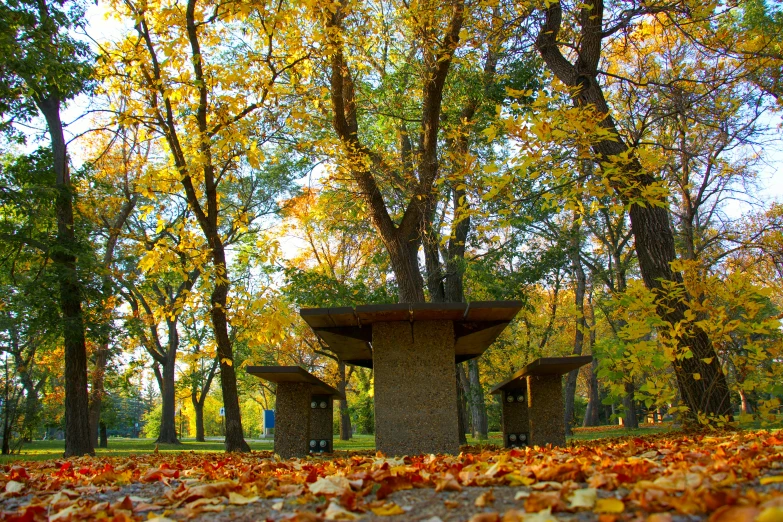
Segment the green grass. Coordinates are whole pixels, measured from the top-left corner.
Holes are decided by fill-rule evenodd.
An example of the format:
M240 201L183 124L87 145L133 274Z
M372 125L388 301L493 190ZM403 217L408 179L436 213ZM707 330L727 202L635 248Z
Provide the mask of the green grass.
M656 425L646 425L634 430L629 430L617 425L610 425L591 428L575 428L573 436L568 438L569 441L583 441L630 436L639 436L670 431L674 429L669 422ZM64 451L64 441L43 441L38 440L23 445L20 455L0 456L0 463L7 463L44 460L61 458ZM153 439L109 438L108 448L96 448L96 456L126 457L133 455L152 453L156 445ZM198 452L204 453L225 451L222 440L211 440L201 443L196 442L192 439L184 439L182 445L158 445L158 451L162 453ZM373 435L356 434L350 441L342 441L335 437L334 445L336 451L363 451L375 449L375 439ZM468 445L492 444L502 446L502 435L497 432L490 432L488 440L480 441L468 435ZM255 451L273 450L273 439L266 440L250 440L249 445ZM741 423L743 429L780 429L780 421L771 425L760 426L753 422Z
M21 454L0 456L0 463L8 463L22 461L36 461L61 458L64 452L64 441L36 440L21 447ZM156 445L153 439L110 438L108 442L108 448L96 448L96 456L103 456L126 457L139 454L152 453ZM158 451L162 453L199 452L203 453L216 452L223 452L226 448L221 440L208 441L201 443L191 439L184 439L181 445L163 444L158 445ZM273 441L270 439L261 441L250 441L249 445L254 451L273 450Z

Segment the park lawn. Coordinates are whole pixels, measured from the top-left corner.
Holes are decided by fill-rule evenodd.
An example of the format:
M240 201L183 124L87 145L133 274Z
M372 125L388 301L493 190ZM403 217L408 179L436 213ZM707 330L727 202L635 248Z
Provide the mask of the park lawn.
M197 442L192 439L184 439L181 445L156 444L153 439L125 438L109 438L108 448L96 448L96 456L128 457L134 455L149 454L154 452L157 445L158 452L174 454L182 452L212 453L225 451L222 440L209 440L205 442ZM0 456L0 463L47 460L61 458L64 451L64 441L50 440L37 440L24 444L20 454ZM617 426L605 426L581 433L577 430L572 440L590 440L609 437L646 434L658 432L660 428L645 428L629 431ZM343 441L335 437L334 448L338 451L366 451L375 449L375 439L373 435L355 434L350 441ZM502 444L502 435L498 432L490 432L488 440L481 441L468 435L468 444L474 446ZM273 451L273 439L266 440L249 440L248 443L253 451Z
M643 424L637 429L629 430L617 425L608 425L586 428L575 428L572 436L567 438L569 442L585 441L633 436L636 437L661 433L675 433L671 423ZM65 441L37 440L23 446L20 454L0 456L0 463L49 460L62 457ZM155 451L156 445L153 439L109 438L108 448L96 448L96 456L128 457L134 455L150 454ZM159 453L174 454L182 452L211 453L224 452L224 443L220 440L210 440L201 443L191 439L184 439L181 445L157 445ZM355 434L350 441L342 441L335 437L334 442L334 449L338 451L366 451L375 449L375 439L373 435ZM502 446L502 435L498 432L490 432L488 439L483 441L474 438L468 434L468 444L472 446L495 445ZM742 429L780 429L783 425L783 416L777 415L777 421L772 423L766 422L763 426L758 421L741 423ZM252 451L273 451L273 439L261 440L248 440Z

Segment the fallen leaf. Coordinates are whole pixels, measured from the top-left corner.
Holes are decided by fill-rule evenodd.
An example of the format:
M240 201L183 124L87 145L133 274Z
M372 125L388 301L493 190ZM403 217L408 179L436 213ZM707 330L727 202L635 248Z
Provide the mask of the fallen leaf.
M473 515L469 520L469 522L501 522L500 515L496 512L489 513L481 513Z
M391 516L405 514L405 511L398 505L393 502L386 502L383 506L372 508L370 509L375 515L382 516Z
M25 485L23 483L12 480L6 483L5 490L6 493L16 493L20 492L24 489Z
M582 488L584 489L575 490L571 496L568 499L570 503L569 508L572 509L583 508L592 509L596 502L597 490L593 488Z
M244 505L249 504L255 502L259 500L259 496L247 497L235 492L229 492L228 499L229 504L236 505Z
M350 489L350 483L346 477L341 475L331 475L326 477L321 477L313 483L308 485L308 489L315 495L341 495Z
M524 506L526 511L530 513L538 512L543 510L556 511L562 511L565 509L565 505L561 499L559 492L533 492L526 498Z
M621 513L624 511L625 507L624 503L621 500L613 498L606 498L602 499L598 499L595 504L594 511L596 513L607 513L612 514L617 513Z
M495 501L495 497L492 488L480 495L475 499L474 504L477 507L485 507L491 504Z
M783 522L783 509L776 507L768 507L757 516L754 522Z
M774 475L776 476L763 477L759 480L761 485L766 485L772 483L778 483L783 482L783 475Z
M669 513L653 513L647 517L646 522L672 522L672 515Z
M359 515L353 513L345 509L338 504L331 501L329 505L323 514L324 518L328 520L356 520L360 518Z
M708 520L708 522L753 522L760 513L758 508L750 506L724 506L713 513Z

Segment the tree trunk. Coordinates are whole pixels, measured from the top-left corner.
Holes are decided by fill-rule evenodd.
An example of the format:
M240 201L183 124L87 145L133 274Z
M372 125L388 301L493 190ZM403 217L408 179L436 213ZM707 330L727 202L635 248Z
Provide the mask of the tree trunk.
M106 424L102 422L100 424L100 437L99 446L102 448L108 448L107 428Z
M656 179L644 170L637 157L630 155L630 161L624 165L624 176L612 176L613 187L623 202L630 207L630 218L640 270L646 286L657 293L659 298L658 315L671 325L684 325L686 330L679 343L680 355L691 353L692 357L676 357L672 362L681 394L689 410L691 421L703 421L723 416L731 418L729 389L714 348L706 333L691 320L686 319L687 304L676 293L671 296L663 283L683 284L681 275L673 271L670 264L676 259L673 233L669 224L668 211L665 206L638 203L634 198L640 198L644 189L655 185ZM594 107L606 116L600 124L616 137L593 144L593 150L601 160L609 161L631 151L618 132L597 79L603 35L604 2L599 0L582 9L579 17L581 28L578 45L574 53L577 57L575 64L570 63L560 51L558 37L562 21L562 7L560 1L550 2L545 9L545 18L535 45L550 70L567 86L576 89L573 102L576 107Z
M162 408L160 429L158 438L156 440L157 443L171 444L181 444L177 437L176 426L176 402L175 385L176 357L179 341L176 324L173 320L167 319L169 331L169 337L165 364L162 365L162 381L161 392Z
M191 394L192 403L194 408L196 420L196 442L205 442L204 418L203 413L203 402L196 399L195 394Z
M217 353L220 371L220 378L225 416L225 446L227 452L250 452L250 447L244 439L239 403L232 345L228 333L228 324L226 315L228 286L225 255L222 243L215 230L209 239L213 247L213 258L214 266L218 275L211 298L211 317L217 345Z
M470 387L470 394L469 398L473 432L474 439L485 440L488 438L488 422L485 402L484 397L483 388L481 384L477 359L471 359L467 361L468 367L468 372Z
M572 354L577 355L582 355L584 340L584 332L587 328L584 305L586 289L586 277L581 260L581 244L580 215L576 210L570 232L569 254L575 285L575 304L576 314L574 343ZM565 434L568 436L572 435L572 425L574 421L574 406L577 381L580 369L575 369L567 374L565 390Z
M461 371L461 365L457 363L457 377L456 382L458 406L458 430L459 444L463 445L467 444L466 431L467 433L467 422L466 418L467 414L467 403L463 391L461 382L463 378L464 371Z
M593 360L590 367L590 371L588 383L589 392L588 405L583 424L583 426L598 426L600 423L600 409L601 405L600 396L599 384L597 376L598 362L594 354L593 356Z
M625 396L623 397L624 415L624 425L626 429L638 429L638 419L636 409L636 403L634 399L635 387L634 382L625 382Z
M352 427L347 403L347 399L340 399L339 404L340 428L340 440L346 441L351 440L352 434ZM345 396L347 384L345 363L341 360L338 360L338 371L340 378L337 389Z
M91 377L91 386L89 408L89 413L90 431L97 440L100 420L101 409L103 396L105 395L104 385L105 377L105 371L108 360L108 354L109 350L108 341L102 341L96 351L95 360Z
M753 408L748 398L747 393L744 389L740 388L738 392L740 396L741 402L740 409L741 407L741 413L747 415L753 414L754 412Z
M89 413L89 402L87 386L87 355L82 307L82 286L76 270L76 242L73 211L73 190L68 169L66 147L60 115L60 100L54 96L36 101L47 122L54 160L57 194L56 200L57 232L56 246L51 253L59 286L59 297L62 316L65 368L65 457L88 455L93 455L95 436L90 432Z

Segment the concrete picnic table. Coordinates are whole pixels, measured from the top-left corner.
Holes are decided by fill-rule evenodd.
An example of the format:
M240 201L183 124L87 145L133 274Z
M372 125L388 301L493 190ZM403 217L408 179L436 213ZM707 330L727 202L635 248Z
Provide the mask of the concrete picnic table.
M566 357L546 357L536 359L493 388L490 394L502 394L502 418L504 446L510 447L534 445L541 446L548 444L563 446L566 444L564 418L564 406L562 392L562 375L592 362L592 356L570 356Z
M249 366L245 369L249 374L268 381L277 383L276 398L276 415L274 445L274 451L283 458L302 457L311 453L331 452L333 448L333 400L345 398L343 394L299 366Z
M459 449L456 370L455 364L480 356L500 334L521 308L521 301L483 301L467 303L409 303L309 309L302 308L299 313L321 340L346 364L373 368L376 448L389 455L433 453L457 453Z

